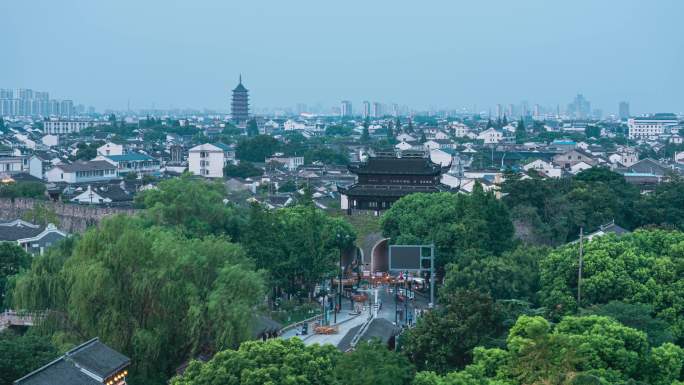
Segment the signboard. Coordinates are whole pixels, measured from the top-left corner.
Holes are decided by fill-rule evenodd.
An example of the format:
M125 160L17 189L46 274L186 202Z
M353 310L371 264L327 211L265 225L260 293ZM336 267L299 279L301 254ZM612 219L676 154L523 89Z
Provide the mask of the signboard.
M431 269L432 261L434 252L434 248L430 245L391 245L389 248L389 271L411 271L416 272L423 271L427 271Z

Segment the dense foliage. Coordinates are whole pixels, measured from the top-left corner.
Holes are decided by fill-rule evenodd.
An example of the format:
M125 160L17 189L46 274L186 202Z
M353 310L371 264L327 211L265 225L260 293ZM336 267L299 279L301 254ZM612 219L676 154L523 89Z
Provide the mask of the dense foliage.
M592 384L639 384L668 385L675 384L680 377L684 358L684 349L669 343L656 347L650 347L643 332L624 326L609 318L596 316L578 317L566 317L553 327L542 317L521 316L511 330L507 340L507 349L491 348L475 348L474 362L463 370L440 376L432 372L420 372L413 383L419 385L512 385L535 384L569 385Z
M59 329L75 342L95 336L132 358L135 376L147 383L160 383L187 356L202 350L217 350L237 346L242 341L251 337L251 310L263 293L262 276L252 269L252 263L239 246L219 237L189 238L157 227L144 227L139 219L119 216L103 221L100 226L85 233L68 256L55 252L37 258L29 272L18 279L13 299L18 308L41 310L48 308L64 315L67 327Z
M14 277L23 270L28 268L31 263L31 256L23 250L20 246L15 243L5 242L0 242L0 308L3 305L7 305L5 301L6 291L8 287L8 281Z
M7 198L16 198L20 197L25 198L30 198L41 199L45 198L45 193L46 189L44 184L40 182L24 181L9 183L0 183L0 197Z
M498 255L512 246L513 227L506 207L491 193L485 193L479 184L476 187L471 195L454 194L450 193L412 194L396 202L383 216L381 220L384 235L391 238L391 242L398 244L435 244L437 249L437 268L442 269L447 263L456 262L467 250L479 250Z
M299 205L274 211L270 211L255 204L250 210L249 218L244 231L242 242L247 252L255 261L258 268L268 269L272 284L290 294L311 294L315 285L322 279L334 275L340 250L353 244L355 237L354 231L348 223L339 218L332 218L311 205Z
M354 353L344 354L331 345L306 345L297 338L286 340L269 340L265 342L249 342L242 344L238 350L229 350L218 353L212 360L205 364L195 361L190 364L183 376L176 377L171 381L171 385L194 385L211 384L234 385L288 384L317 385L410 385L413 378L413 368L405 358L376 342L361 343Z
M554 179L543 179L535 178L506 180L501 190L506 194L503 200L509 208L516 227L517 234L527 241L544 244L556 245L579 238L580 226L586 231L594 231L601 225L613 221L624 228L631 229L650 224L674 226L684 231L684 181L678 179L659 185L653 194L641 195L638 187L627 183L622 175L610 171L604 168L592 168L581 172L572 178Z
M139 193L136 197L136 203L145 209L143 216L155 224L177 228L190 236L201 236L209 234L226 234L237 240L240 231L241 219L236 213L236 208L225 202L225 187L219 182L212 182L196 178L186 173L179 178L174 178L160 182L156 188Z
M225 166L223 171L226 177L237 177L244 178L260 176L264 173L264 170L258 167L254 166L254 164L249 162L241 162L236 165L230 164Z
M619 237L611 235L601 237L585 244L583 257L582 306L602 304L615 300L631 303L644 303L653 306L653 315L671 325L674 336L681 344L684 333L684 233L660 230L641 231ZM576 243L555 250L540 263L541 289L541 301L554 316L571 313L576 310L577 277L578 265L578 244Z
M58 354L58 352L51 342L49 338L31 333L23 335L16 333L11 330L0 331L0 385L11 385L16 380L39 367L46 364L54 359Z

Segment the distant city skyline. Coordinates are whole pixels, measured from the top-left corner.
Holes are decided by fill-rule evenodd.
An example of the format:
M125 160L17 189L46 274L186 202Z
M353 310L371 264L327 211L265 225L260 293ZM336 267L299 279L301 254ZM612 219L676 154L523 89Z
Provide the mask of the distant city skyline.
M474 108L487 110L527 101L530 105L566 107L576 94L582 94L606 114L617 113L619 101L629 101L632 114L663 111L683 112L684 64L684 26L679 21L684 3L674 0L647 2L635 0L598 2L590 0L557 3L535 0L464 3L431 1L415 3L349 0L344 7L312 0L297 1L231 2L212 0L170 3L162 0L112 2L27 0L0 3L6 30L18 32L0 35L3 57L0 73L1 87L45 89L101 110L149 109L190 108L229 111L231 91L240 72L250 93L253 110L282 107L297 109L297 104L338 107L343 99L358 107L364 101L411 106L415 110Z

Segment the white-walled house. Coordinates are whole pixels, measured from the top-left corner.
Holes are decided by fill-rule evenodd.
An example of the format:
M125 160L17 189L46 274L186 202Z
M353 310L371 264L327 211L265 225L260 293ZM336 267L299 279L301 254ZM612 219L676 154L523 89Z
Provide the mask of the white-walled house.
M394 146L395 148L403 151L411 149L413 146L405 141L402 141L400 142Z
M71 184L76 183L103 181L113 180L117 178L116 166L106 161L96 160L98 161L78 161L71 164L64 164L58 165L46 172L46 178L50 183L63 182Z
M28 159L29 166L28 170L29 174L37 178L42 179L43 179L44 175L43 174L43 160L34 155Z
M499 130L493 129L495 128L490 128L480 133L477 138L484 141L484 144L497 144L503 140L503 132Z
M212 144L206 143L194 147L189 150L188 157L188 170L193 174L211 178L223 178L223 168L232 161L231 154L233 154L227 146L220 144Z
M50 134L44 135L41 139L42 144L48 147L58 146L59 142L59 136Z
M555 166L551 163L540 159L538 159L524 165L523 164L523 169L526 171L534 170L544 174L545 175L552 178L560 178L562 175L562 168Z
M97 154L105 156L114 155L118 156L123 155L124 151L123 145L108 142L103 145L97 148Z

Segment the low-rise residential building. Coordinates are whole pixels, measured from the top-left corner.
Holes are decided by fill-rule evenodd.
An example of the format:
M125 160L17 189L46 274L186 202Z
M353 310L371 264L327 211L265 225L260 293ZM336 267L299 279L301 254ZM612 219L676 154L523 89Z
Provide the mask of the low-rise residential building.
M496 144L502 142L504 138L503 132L494 128L490 128L478 134L477 139L483 140L485 144Z
M97 148L97 154L100 155L108 156L113 155L123 155L124 153L124 149L123 145L109 142L108 142L103 145Z
M573 149L557 155L553 157L553 163L565 169L571 169L575 165L583 162L591 166L592 166L596 163L591 155L579 149Z
M293 171L299 167L304 165L304 157L285 157L280 154L275 154L277 155L266 159L266 163L273 162L279 163L284 165L288 170Z
M95 160L104 160L116 166L118 176L123 176L130 173L134 173L138 175L151 175L156 176L160 175L160 161L148 155L140 153L128 153L121 155L109 155L107 156L101 155L95 158Z
M555 166L552 163L539 159L535 160L522 166L525 171L529 171L533 170L539 173L552 178L560 178L562 175L562 168Z
M0 159L0 173L12 175L13 174L19 173L27 171L28 167L28 158L21 156L2 156Z
M62 182L71 184L76 183L82 183L102 181L106 181L118 178L116 166L107 161L101 160L95 160L93 161L78 161L71 164L64 164L58 165L46 172L46 177L48 181L53 183Z
M188 153L188 170L193 174L211 178L223 178L223 170L226 165L235 161L234 152L228 146L221 144L213 144L205 143L191 148Z
M54 224L41 225L33 224L20 219L6 222L0 222L0 242L15 242L26 251L32 254L43 254L46 249L68 236L66 233L60 230Z

